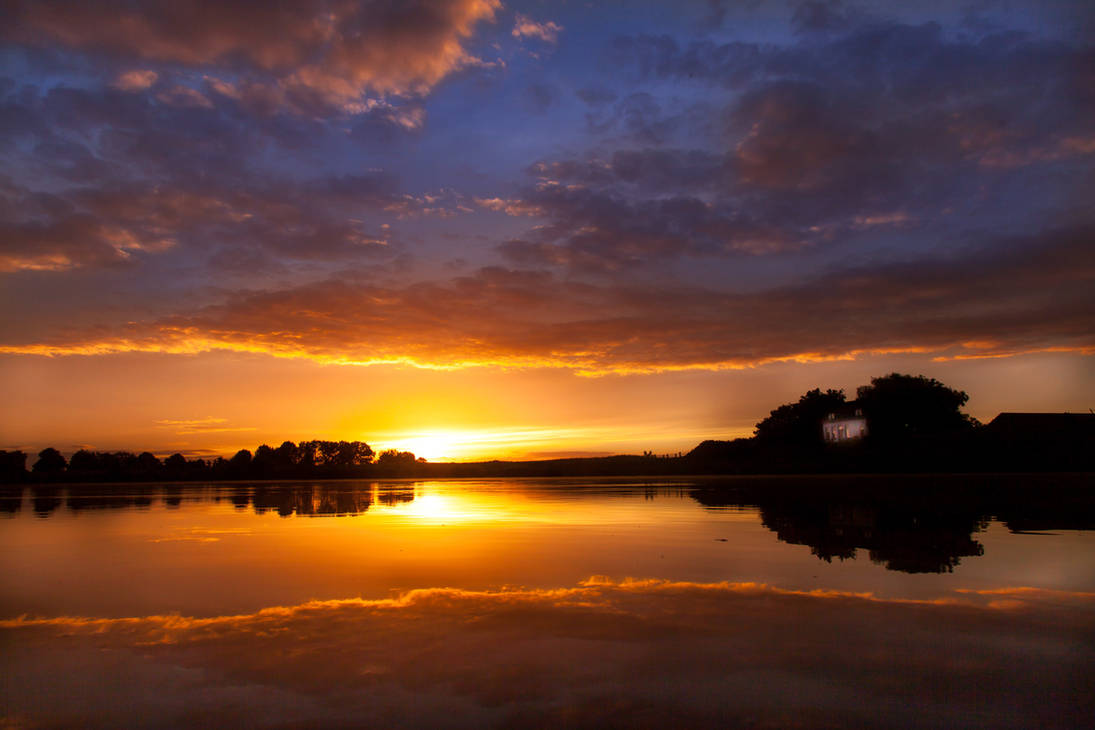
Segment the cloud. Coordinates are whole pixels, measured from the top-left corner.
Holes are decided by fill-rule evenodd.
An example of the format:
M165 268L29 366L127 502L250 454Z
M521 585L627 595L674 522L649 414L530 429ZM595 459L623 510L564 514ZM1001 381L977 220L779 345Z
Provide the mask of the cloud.
M128 91L132 92L145 90L151 87L157 80L159 76L157 72L150 70L132 70L120 74L114 82L114 86L124 91Z
M511 216L535 216L544 214L542 209L524 202L516 199L505 199L494 197L496 198L476 198L474 201L476 205L489 210L497 212L503 212Z
M482 591L429 587L386 599L319 600L234 615L203 617L176 616L16 618L0 621L5 641L5 662L22 667L9 675L7 711L42 724L71 724L73 709L114 723L111 707L174 724L222 725L235 714L237 701L226 702L223 693L249 690L262 696L239 701L257 724L370 724L435 727L457 717L474 727L579 724L603 726L606 720L642 718L658 725L737 726L760 719L779 726L828 727L872 723L907 725L909 704L915 700L927 727L968 723L971 713L992 727L1016 722L1044 727L1086 720L1086 668L1091 663L1092 595L1023 587L950 594L935 600L888 599L839 591L794 591L753 583L705 583L594 577L573 587ZM112 692L98 685L103 675L119 678ZM65 663L83 668L80 673L55 671ZM261 715L272 703L279 712ZM1052 695L1053 703L1030 701Z
M172 429L176 434L181 435L228 432L251 431L258 430L254 427L238 427L229 425L227 419L211 417L197 419L167 420L158 420L154 423L161 428Z
M1095 114L1095 99L1082 82L1093 70L1091 48L1014 33L955 37L933 23L914 25L871 19L833 4L808 3L799 8L796 22L812 31L787 44L679 42L668 36L621 37L613 43L615 62L638 75L641 90L625 95L609 109L609 97L594 94L587 117L596 142L587 153L538 160L527 170L539 180L514 199L543 212L548 221L502 243L498 251L515 265L564 267L573 275L602 275L689 259L750 255L783 256L806 249L894 245L893 232L906 232L901 245L927 253L935 246L958 246L972 230L1037 231L1063 220L1093 222L1076 201L1093 186L1088 171L1093 150L1090 120ZM675 83L673 96L657 92L657 81Z
M157 94L156 98L162 102L173 106L188 107L212 108L213 104L206 96L199 91L189 87L176 85Z
M807 0L798 6L793 16L792 23L798 33L837 31L848 28L856 11L845 5L839 0Z
M560 91L555 85L544 83L535 83L527 86L522 96L523 105L530 111L539 114L544 114L557 102L560 96Z
M31 220L19 222L0 222L0 273L24 270L51 271L89 265L118 265L127 263L138 253L158 253L172 248L176 243L171 237L160 235L153 231L138 231L97 219L87 214L73 212L61 215L47 222Z
M451 0L390 3L330 3L314 0L272 7L268 3L239 0L218 3L215 7L189 0L134 4L118 0L90 5L80 2L15 2L4 35L8 40L33 46L60 45L92 55L202 70L227 82L239 75L285 96L288 104L301 110L326 108L351 112L365 94L424 94L453 72L485 63L467 51L464 45L480 22L491 21L501 6L496 0Z
M535 38L547 43L553 44L557 42L559 33L565 28L552 21L538 22L525 15L518 13L515 20L515 24L511 33L514 38Z
M230 169L232 161L220 160L217 164L229 166L217 179L191 179L180 169L175 179L154 186L119 171L78 144L57 142L41 146L36 161L81 182L95 172L101 173L94 187L58 187L54 193L39 193L14 184L0 185L0 271L53 270L130 264L144 255L159 254L178 247L212 256L223 254L225 263L238 269L243 261L265 262L263 268L273 269L291 260L326 261L387 258L395 255L388 248L398 237L385 225L388 220L428 217L448 217L472 211L461 195L451 190L414 194L400 192L398 178L381 170L300 180ZM126 135L119 157L129 156L134 139ZM162 164L168 165L186 144L183 140Z
M575 93L576 96L588 105L596 107L615 101L619 97L616 93L610 89L600 86L591 86L578 89Z
M1045 350L1095 353L1090 290L1095 280L1094 230L1089 227L1053 229L1037 235L987 239L966 256L945 261L919 260L835 270L809 279L747 294L687 286L583 283L559 278L545 271L485 268L470 276L398 286L345 276L287 289L238 293L216 305L160 319L89 331L56 331L37 340L7 341L1 352L52 355L145 351L186 353L220 349L350 364L399 363L438 368L483 365L561 367L589 373L738 368L778 361L804 362L851 358L864 353L919 352L944 357L987 357Z
M510 205L510 209L540 210L551 222L533 230L525 237L502 242L498 249L506 259L521 266L561 266L578 273L609 274L686 257L719 256L766 253L793 250L808 244L812 234L789 223L769 224L731 206L715 205L698 195L672 194L650 198L608 186L592 188L579 184L564 185L550 181L541 183L521 197L519 206ZM641 174L646 179L638 185L661 186L656 165L650 157L618 155L610 167L588 166L577 174L606 175L629 183ZM719 176L718 164L707 170L695 169L697 176ZM679 166L674 172L682 177L687 173ZM560 171L545 166L544 172Z

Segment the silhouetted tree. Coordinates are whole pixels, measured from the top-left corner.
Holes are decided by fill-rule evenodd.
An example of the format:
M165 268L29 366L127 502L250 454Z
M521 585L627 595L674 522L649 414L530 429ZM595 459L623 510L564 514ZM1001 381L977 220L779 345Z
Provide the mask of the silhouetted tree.
M925 436L952 433L972 429L978 422L958 410L969 400L965 392L952 389L938 381L919 375L915 376L893 373L886 376L873 378L870 385L858 387L857 393L859 402L868 420L870 439L881 442L889 442L911 436Z
M164 462L164 474L169 479L184 479L186 476L186 471L187 465L185 457L179 453L175 453L168 457Z
M238 478L239 475L231 474L230 461L218 455L213 461L210 467L212 478L218 480L225 479Z
M245 449L241 449L229 460L223 468L226 475L232 478L242 478L249 475L252 462L252 455L250 451Z
M9 483L17 483L25 480L26 476L26 470L25 466L27 455L23 452L19 450L13 451L0 451L0 482Z
M211 463L201 458L195 458L186 462L186 466L185 479L196 480L207 478L210 475Z
M297 463L303 473L309 473L316 465L319 458L319 441L314 440L301 442L297 448Z
M338 452L338 443L329 441L319 441L317 445L317 449L319 457L319 464L326 466L332 466L336 464Z
M145 451L139 454L137 458L136 471L138 476L143 477L153 477L161 471L163 466L159 458L150 452Z
M75 476L81 476L81 475L98 471L99 467L99 463L97 454L91 450L81 449L72 454L68 464L68 471Z
M282 471L288 471L298 463L298 449L295 443L291 441L284 441L273 453L273 463L275 470Z
M371 462L373 457L373 451L369 445L365 443L356 441L351 442L339 441L337 451L337 463L341 466L360 466Z
M261 444L255 451L251 464L251 476L258 478L266 478L270 476L274 466L274 449L266 444Z
M410 472L416 464L416 460L415 455L411 452L401 451L394 449L389 449L381 452L377 460L377 467L385 472L399 474Z
M64 456L54 448L49 447L39 452L38 459L32 468L34 473L45 476L56 476L62 473L65 469L67 462Z

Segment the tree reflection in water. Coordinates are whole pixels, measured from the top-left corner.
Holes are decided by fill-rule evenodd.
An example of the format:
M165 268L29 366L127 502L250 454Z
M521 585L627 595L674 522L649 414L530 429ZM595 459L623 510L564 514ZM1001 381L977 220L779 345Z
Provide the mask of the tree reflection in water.
M22 495L23 491L22 486L0 485L0 513L15 514L22 508Z
M228 499L237 510L252 508L256 514L275 512L282 516L350 516L365 513L375 501L386 506L392 506L413 501L416 497L415 487L401 484L370 483L256 484L235 484L227 488L207 485L167 485L160 488L134 490L132 484L113 492L108 485L96 485L90 490L49 485L37 485L30 488L32 508L37 516L47 518L63 505L73 512L110 509L147 509L155 503L157 491L166 508L178 508L184 500L192 502L218 502ZM0 491L0 512L15 513L21 510L23 487L12 487Z
M36 515L44 518L48 516L63 504L62 493L60 487L40 485L35 487L31 491L33 508Z
M762 523L785 543L810 546L812 554L825 561L855 559L859 550L867 550L870 559L890 570L912 573L951 573L963 558L983 556L985 548L973 537L996 518L1013 531L1095 528L1095 499L1085 490L1041 492L1033 486L1011 481L958 489L946 480L914 491L858 479L844 485L835 482L813 483L800 479L758 488L754 486L742 488L698 487L691 492L692 498L709 509L758 507Z

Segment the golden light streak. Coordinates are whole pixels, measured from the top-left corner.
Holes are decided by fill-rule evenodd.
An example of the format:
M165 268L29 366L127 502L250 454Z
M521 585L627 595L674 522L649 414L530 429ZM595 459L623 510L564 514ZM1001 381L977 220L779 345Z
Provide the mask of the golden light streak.
M1078 354L1087 356L1095 355L1095 346L1077 346L1073 347L1055 346L1054 347L1034 348L996 352L972 353L967 353L945 356L937 356L931 359L935 362L940 362L1008 358L1034 354L1055 353L1063 353Z
M638 375L694 371L712 371L741 370L782 363L808 364L856 360L860 357L899 354L923 354L949 349L953 345L874 348L859 348L833 353L809 351L757 358L736 358L678 363L650 363L627 360L612 361L610 354L585 351L555 352L548 356L489 353L475 357L462 357L443 354L418 356L406 355L382 355L366 357L327 352L279 342L218 339L189 335L187 329L167 331L170 337L164 340L118 338L89 343L65 345L44 344L0 345L0 354L32 355L49 357L109 355L127 353L198 354L216 351L261 354L279 358L308 360L319 364L348 366L399 365L420 369L445 371L481 367L512 369L568 369L581 376L594 377L609 375ZM1062 347L1004 353L997 356L1004 357L1031 352L1075 352L1086 355L1095 352L1095 347Z
M707 431L674 424L668 424L660 428L629 426L602 426L559 428L547 428L520 426L484 429L421 429L375 433L370 441L376 451L391 449L411 452L430 461L462 461L480 459L508 459L564 457L559 455L580 455L592 445L609 450L619 447L638 452L634 444L680 441L697 442L712 436Z
M957 595L928 599L878 597L874 593L823 589L806 590L786 589L759 582L704 582L625 578L620 580L594 574L574 587L541 589L471 590L447 587L413 589L389 599L352 598L308 601L297 605L267 607L253 613L202 617L171 615L155 615L108 618L79 616L35 617L24 615L0 621L0 629L47 627L100 633L114 628L147 630L150 643L172 643L175 639L170 632L191 631L220 633L224 629L239 630L248 624L259 630L264 624L275 623L296 617L313 618L320 612L353 609L376 611L407 609L418 605L448 606L453 601L465 600L507 605L546 603L558 606L613 607L615 595L671 595L693 593L751 597L795 597L893 605L981 608L992 611L1010 611L1040 604L1053 607L1069 602L1087 606L1095 594L1022 586L988 590L953 589ZM997 597L1007 597L1007 601L989 600Z
M228 426L228 419L209 417L200 419L160 420L154 421L158 427L174 429L175 433L180 435L251 431L257 431L257 427L238 427Z

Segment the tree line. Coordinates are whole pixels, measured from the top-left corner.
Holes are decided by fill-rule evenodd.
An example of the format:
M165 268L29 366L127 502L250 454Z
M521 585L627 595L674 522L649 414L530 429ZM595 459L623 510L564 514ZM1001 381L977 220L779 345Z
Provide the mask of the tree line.
M875 472L880 473L1024 471L1085 471L1095 468L1095 416L1075 414L1069 426L1053 433L1004 433L992 424L985 426L960 410L969 400L968 394L926 376L890 373L856 389L856 398L850 402L842 389L810 389L795 402L780 405L757 424L752 438L703 442L685 457L690 472L726 474ZM828 414L855 408L867 421L866 437L839 443L826 443L821 426Z
M891 373L856 389L856 399L850 402L842 389L811 389L794 402L780 405L757 424L752 438L705 441L686 454L659 458L653 454L515 462L427 463L410 452L387 450L376 455L368 444L356 441L287 441L275 448L263 444L252 453L243 449L230 458L188 459L177 453L162 461L150 453L78 451L68 460L54 448L43 449L28 473L25 453L0 451L0 482L179 481L320 478L417 477L423 478L874 472L1085 471L1095 470L1095 415L1075 414L1076 422L1067 429L1050 434L1007 434L982 425L961 410L970 396L929 377ZM867 437L849 442L826 444L821 425L827 414L853 407L861 411L868 424Z
M276 448L263 443L253 452L243 448L230 458L218 457L214 459L191 458L175 453L162 460L150 452L77 450L68 460L56 447L41 450L27 472L28 455L21 451L0 451L0 480L7 482L36 481L59 482L67 481L82 482L173 481L304 478L348 478L403 475L426 460L416 458L412 452L389 449L376 454L366 442L311 440L298 443L286 441Z

